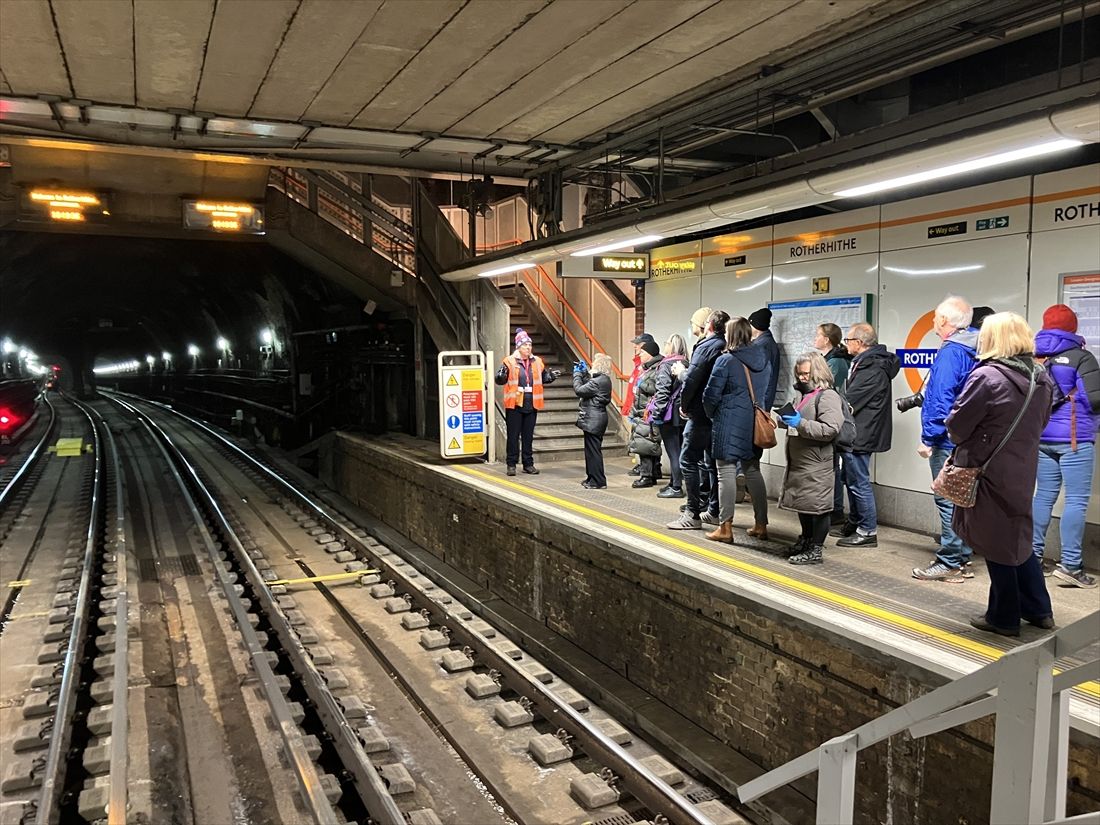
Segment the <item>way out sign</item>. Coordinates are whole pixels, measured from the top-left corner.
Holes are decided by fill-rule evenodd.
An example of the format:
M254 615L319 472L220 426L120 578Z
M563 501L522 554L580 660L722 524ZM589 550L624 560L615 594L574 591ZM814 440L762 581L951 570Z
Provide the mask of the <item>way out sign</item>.
M489 389L485 354L476 351L450 352L439 353L438 361L440 412L440 451L443 458L457 458L483 455L487 452L490 427L488 412Z

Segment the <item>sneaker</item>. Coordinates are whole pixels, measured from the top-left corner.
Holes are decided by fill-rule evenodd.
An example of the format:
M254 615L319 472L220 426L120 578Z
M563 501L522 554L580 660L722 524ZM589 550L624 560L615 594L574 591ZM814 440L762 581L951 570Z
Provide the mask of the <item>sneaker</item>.
M701 529L702 525L701 519L693 516L689 513L685 512L680 518L668 523L666 526L668 529L679 530L686 530Z
M941 581L959 578L962 574L961 569L951 567L939 561L935 561L926 568L913 568L912 573L913 577L921 580L932 581Z
M857 530L857 526L851 522L845 521L842 526L829 531L829 536L840 538L847 538L856 534Z
M877 535L863 535L857 534L839 539L835 544L839 547L878 547Z
M1053 577L1066 584L1076 587L1092 589L1096 587L1097 583L1095 578L1087 574L1080 569L1074 571L1059 564L1053 570Z
M506 476L516 476L516 469L515 465L507 465Z
M681 513L683 513L687 511L689 506L686 502L684 504L680 505L679 509Z
M665 499L672 498L685 498L685 493L680 489L669 486L667 486L657 493L657 497Z
M647 488L656 486L656 482L653 478L647 477L640 477L634 481L631 486L634 488Z
M791 564L798 565L823 564L822 546L818 545L813 545L803 552L789 557L787 561Z
M1014 629L1010 628L1002 628L994 625L988 622L984 614L971 618L969 623L977 629L987 632L1009 637L1017 637L1021 634L1018 627Z
M705 511L699 515L702 523L710 525L719 525L720 520L717 514L710 513L709 511Z
M540 471L533 465L529 466L525 466L522 471L526 474L537 475Z
M1058 565L1057 563L1051 560L1041 559L1041 565L1043 574L1046 579L1053 575L1055 569Z

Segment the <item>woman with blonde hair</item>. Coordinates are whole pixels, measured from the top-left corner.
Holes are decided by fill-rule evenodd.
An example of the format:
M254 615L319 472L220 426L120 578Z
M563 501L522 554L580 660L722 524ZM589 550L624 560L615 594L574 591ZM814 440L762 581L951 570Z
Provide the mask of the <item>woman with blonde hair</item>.
M819 564L823 562L823 547L829 528L833 502L833 466L834 442L844 422L841 397L833 387L832 372L821 354L813 350L799 356L794 366L795 394L790 410L780 417L787 429L786 450L787 467L779 503L781 507L799 512L801 534L788 552L791 565Z
M1042 628L1054 628L1053 614L1040 563L1032 551L1033 516L1032 501L1038 466L1040 436L1050 417L1053 388L1046 370L1034 360L1032 331L1022 316L1008 311L991 315L983 321L978 344L978 365L971 373L946 420L948 435L956 447L950 461L959 468L982 468L973 507L955 506L952 525L960 537L985 558L991 583L986 611L969 622L978 629L1007 636L1019 636L1021 620Z
M593 356L591 372L583 360L576 363L573 370L573 385L575 393L580 400L576 425L583 431L586 477L581 485L587 489L604 489L607 485L602 452L602 441L608 425L608 415L606 409L611 400L612 386L611 375L613 364L611 357L603 352Z
M679 464L684 421L680 414L679 406L683 373L686 368L686 342L680 334L673 334L667 340L662 350L664 357L656 371L656 392L649 405L649 420L659 426L662 444L670 465L671 482L657 493L658 498L683 498L682 475Z

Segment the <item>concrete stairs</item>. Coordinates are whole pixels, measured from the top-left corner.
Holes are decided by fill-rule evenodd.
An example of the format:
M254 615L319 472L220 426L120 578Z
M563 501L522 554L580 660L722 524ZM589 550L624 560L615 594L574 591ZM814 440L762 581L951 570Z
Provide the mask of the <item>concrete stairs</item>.
M573 354L557 334L553 333L521 288L501 287L500 293L510 311L509 335L513 337L517 327L523 327L532 338L534 353L540 357L549 369L561 370L562 374L556 382L544 388L545 406L539 414L534 436L534 450L537 462L573 460L583 460L583 433L575 425L579 400L573 390L572 382ZM613 402L609 409L611 421L603 443L605 456L625 452L625 442L618 436L617 415ZM509 342L509 355L513 349L511 338Z

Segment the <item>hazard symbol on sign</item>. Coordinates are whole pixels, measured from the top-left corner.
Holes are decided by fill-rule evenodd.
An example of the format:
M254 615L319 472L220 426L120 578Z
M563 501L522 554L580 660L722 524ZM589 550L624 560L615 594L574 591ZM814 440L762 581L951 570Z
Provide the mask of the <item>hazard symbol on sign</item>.
M448 450L455 450L462 449L458 442L457 439L452 437L450 442L447 447Z
M459 406L459 394L447 394L445 401L448 407L455 408Z
M449 377L445 385L449 387L452 386L459 386L459 383L456 377L456 375L452 373Z

